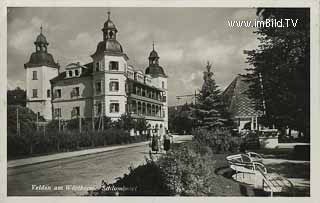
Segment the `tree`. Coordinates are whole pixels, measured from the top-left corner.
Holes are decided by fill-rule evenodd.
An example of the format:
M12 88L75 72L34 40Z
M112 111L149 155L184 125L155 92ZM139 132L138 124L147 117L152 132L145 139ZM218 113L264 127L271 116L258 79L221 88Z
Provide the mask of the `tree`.
M195 121L197 126L208 129L214 129L226 126L228 119L226 116L225 109L221 97L221 93L213 77L213 72L211 72L211 65L208 61L207 67L206 65L207 70L205 71L203 76L204 82L200 91L197 96L196 101L197 101L195 105L191 107L191 118Z
M7 93L7 104L10 105L15 105L26 106L26 91L22 89L19 87L15 88L17 89L12 90L8 90Z
M186 104L188 103L185 104L181 106L169 107L168 111L169 117L169 129L173 131L174 132L181 134L186 133L191 133L193 126L194 121L193 120L189 118L190 106L190 104Z
M118 121L113 122L113 126L116 128L120 129L129 130L135 127L135 122L133 118L132 118L130 114L122 114L120 118L120 119L116 120Z
M292 19L294 23L298 23L294 26L291 21L288 27L261 27L255 32L259 37L260 44L257 49L244 52L248 55L247 62L254 67L247 69L248 73L244 75L251 83L248 94L257 101L257 109L265 111L265 115L263 119L266 125L275 125L278 129L282 129L286 127L300 131L309 137L310 97L310 79L309 75L310 71L310 13L309 9L285 8L259 8L256 13L263 19L274 19L278 20L283 19Z
M145 118L138 118L135 122L135 127L134 125L135 129L136 129L141 132L144 131L146 131L148 128L148 123Z
M16 134L17 132L17 109L18 111L18 118L20 125L20 131L22 136L34 134L36 127L37 115L31 110L25 107L24 107L17 105L8 105L7 110L7 128L8 134ZM38 121L45 121L45 120L41 115L39 118L38 116Z

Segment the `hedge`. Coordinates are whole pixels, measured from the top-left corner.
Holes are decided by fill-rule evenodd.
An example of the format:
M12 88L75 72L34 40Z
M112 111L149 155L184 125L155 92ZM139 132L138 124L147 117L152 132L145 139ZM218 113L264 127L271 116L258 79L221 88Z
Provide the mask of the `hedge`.
M148 139L144 135L138 136L131 136L128 132L121 129L115 129L111 128L106 130L102 132L88 132L80 133L75 131L57 132L53 131L49 131L45 134L39 131L32 134L21 134L21 136L8 132L7 141L8 158L11 159L21 157L25 157L30 156L36 154L45 154L50 153L72 151L77 150L82 148L99 147L103 146L121 144L125 144L143 141Z

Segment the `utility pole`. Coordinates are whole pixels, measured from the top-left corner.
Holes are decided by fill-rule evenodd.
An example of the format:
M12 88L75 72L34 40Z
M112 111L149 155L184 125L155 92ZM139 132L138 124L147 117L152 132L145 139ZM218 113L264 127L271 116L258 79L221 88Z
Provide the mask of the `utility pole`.
M59 133L61 130L61 124L60 119L60 115L58 115L58 121L59 129Z
M17 127L16 125L17 129L17 135L20 136L20 132L19 117L19 106L17 106L16 113L16 123Z
M93 108L92 119L92 130L94 133L95 129L95 119L94 114L94 110Z
M38 112L36 115L36 131L38 131L38 118L39 120L38 116Z
M81 124L82 120L81 122L81 116L79 116L79 130L80 134L82 131L81 127L82 129L82 124L81 126L82 122Z
M104 114L102 114L102 133L104 130Z

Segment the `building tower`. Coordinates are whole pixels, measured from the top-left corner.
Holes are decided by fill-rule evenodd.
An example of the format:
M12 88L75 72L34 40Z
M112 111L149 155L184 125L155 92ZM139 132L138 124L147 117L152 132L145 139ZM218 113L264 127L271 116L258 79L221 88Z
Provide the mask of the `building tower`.
M93 85L94 89L93 96L93 113L95 117L102 115L109 117L113 120L117 120L126 110L126 102L127 98L125 86L126 82L126 75L127 63L128 57L123 51L121 44L116 39L118 30L115 25L110 18L110 12L108 12L108 18L104 25L102 29L103 35L103 40L98 43L97 48L95 53L91 56L93 60Z
M55 62L53 56L46 50L49 44L46 39L42 32L42 25L40 28L40 33L37 37L35 42L34 42L36 50L32 53L28 62L24 65L26 72L26 81L27 103L27 107L29 108L39 115L43 116L47 120L52 120L52 109L51 96L52 94L51 89L50 80L58 75L59 69L59 64Z
M158 54L155 50L154 47L154 42L153 44L153 48L148 58L149 62L149 66L146 68L145 73L151 75L152 79L152 84L153 84L158 88L162 89L163 91L162 97L163 105L163 109L161 109L161 114L164 118L164 126L167 130L168 128L168 109L167 92L168 94L167 80L168 76L165 74L164 70L159 64L159 60L160 58Z

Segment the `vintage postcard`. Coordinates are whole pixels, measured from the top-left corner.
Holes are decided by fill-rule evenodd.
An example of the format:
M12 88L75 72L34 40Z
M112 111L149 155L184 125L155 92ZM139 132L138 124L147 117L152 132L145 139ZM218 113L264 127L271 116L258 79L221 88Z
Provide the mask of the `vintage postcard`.
M2 8L1 23L1 45L3 94L1 105L3 116L1 136L2 190L1 198L6 202L15 201L30 201L56 197L73 198L86 197L93 201L112 196L112 200L128 201L125 197L139 197L143 201L168 201L160 198L171 197L169 201L217 201L210 198L219 197L224 199L246 197L245 201L252 201L254 197L272 197L276 201L286 198L302 197L306 201L314 201L317 176L316 149L309 150L316 146L319 139L316 134L319 109L319 2L315 1L286 3L277 1L263 2L214 2L178 1L78 2L66 2L59 4L53 1L38 2L7 1Z

